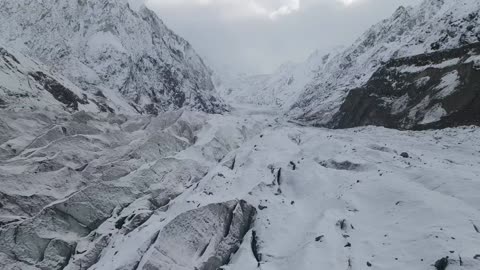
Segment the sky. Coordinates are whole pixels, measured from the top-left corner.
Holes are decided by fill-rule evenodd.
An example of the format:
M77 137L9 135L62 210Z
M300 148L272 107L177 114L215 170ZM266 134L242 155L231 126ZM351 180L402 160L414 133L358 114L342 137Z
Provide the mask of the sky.
M190 42L206 63L215 69L227 70L235 73L258 74L270 73L283 63L304 61L310 54L317 50L324 54L337 46L346 46L350 44L372 25L389 16L401 5L415 5L421 0L146 0L147 6L156 12L169 28Z

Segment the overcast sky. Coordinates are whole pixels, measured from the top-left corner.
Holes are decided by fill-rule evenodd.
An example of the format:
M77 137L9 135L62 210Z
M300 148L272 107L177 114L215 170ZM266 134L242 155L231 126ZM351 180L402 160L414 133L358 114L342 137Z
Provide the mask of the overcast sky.
M170 28L190 42L207 63L216 68L227 68L251 74L271 72L281 64L288 61L302 62L315 50L326 52L336 46L350 44L373 24L389 16L401 5L414 5L421 0L147 0L147 6L154 10Z

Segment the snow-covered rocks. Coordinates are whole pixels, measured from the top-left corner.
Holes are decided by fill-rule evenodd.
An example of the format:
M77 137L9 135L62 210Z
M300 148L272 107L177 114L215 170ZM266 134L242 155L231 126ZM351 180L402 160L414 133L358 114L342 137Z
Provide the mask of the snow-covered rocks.
M247 231L249 231L253 224L256 212L255 208L244 201L231 201L224 203L212 204L193 210L183 213L174 219L162 229L147 256L139 265L140 269L148 270L161 269L184 269L215 270L229 262L230 258L239 248Z

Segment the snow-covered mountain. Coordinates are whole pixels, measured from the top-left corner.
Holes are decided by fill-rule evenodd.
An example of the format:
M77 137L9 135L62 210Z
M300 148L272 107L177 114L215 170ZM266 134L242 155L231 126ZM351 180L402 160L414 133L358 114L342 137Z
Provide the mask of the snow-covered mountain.
M306 88L293 106L289 114L296 119L312 124L321 125L328 124L340 107L349 91L362 86L368 81L375 71L381 67L386 62L392 59L422 54L442 50L456 48L480 41L480 2L475 0L425 0L419 6L412 8L401 7L389 18L372 27L349 48L333 57L331 61L321 69L314 80L308 83Z
M49 67L52 73L60 74L72 82L87 95L95 96L106 103L111 111L130 114L144 113L155 114L159 112L187 107L208 112L221 112L226 107L217 96L211 78L211 73L189 43L168 29L154 13L142 5L131 6L127 0L75 0L53 1L22 0L18 1L0 0L0 39L3 44L33 58Z

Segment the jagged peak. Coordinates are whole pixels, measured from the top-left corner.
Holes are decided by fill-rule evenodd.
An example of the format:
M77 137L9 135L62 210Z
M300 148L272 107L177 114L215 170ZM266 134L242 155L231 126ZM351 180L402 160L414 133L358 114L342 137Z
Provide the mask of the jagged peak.
M401 16L407 16L409 15L408 10L406 7L402 6L400 6L400 8L399 6L395 12L394 11L393 18L395 18L395 19Z

